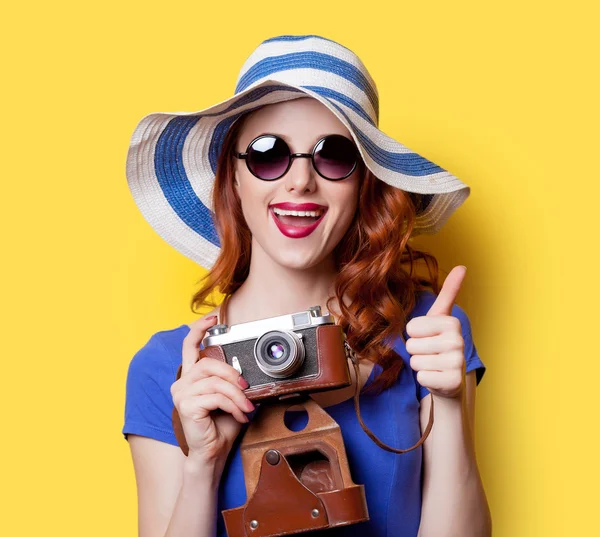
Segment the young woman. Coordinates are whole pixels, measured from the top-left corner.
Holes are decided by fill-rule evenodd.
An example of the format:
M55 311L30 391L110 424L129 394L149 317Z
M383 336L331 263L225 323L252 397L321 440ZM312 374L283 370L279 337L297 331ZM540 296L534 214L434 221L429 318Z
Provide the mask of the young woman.
M359 374L348 388L310 395L340 424L354 481L365 486L370 521L321 532L329 536L438 536L485 537L491 535L491 519L476 462L473 441L475 389L485 370L472 339L468 315L454 303L467 269L455 266L439 290L436 258L410 246L411 236L437 230L470 193L468 187L446 171L379 131L377 87L359 58L343 46L318 36L282 36L262 42L242 67L234 97L201 112L147 115L135 129L128 157L127 174L132 193L146 218L172 246L210 270L192 302L193 309L212 303L207 299L215 289L226 295L228 325L301 311L317 304L333 315L359 359ZM130 444L138 489L140 537L197 537L226 535L220 511L245 504L246 496L239 444L254 408L243 391L249 384L232 366L210 358L197 359L206 330L220 321L222 304L194 323L155 333L129 364L124 433ZM355 414L352 396L358 383L364 423L385 443L402 450L417 443L428 423L433 396L435 423L423 445L403 455L384 450L366 435ZM178 446L171 421L172 408L177 407L189 448L187 457ZM181 379L175 380L178 366L182 365ZM418 264L428 270L418 276Z

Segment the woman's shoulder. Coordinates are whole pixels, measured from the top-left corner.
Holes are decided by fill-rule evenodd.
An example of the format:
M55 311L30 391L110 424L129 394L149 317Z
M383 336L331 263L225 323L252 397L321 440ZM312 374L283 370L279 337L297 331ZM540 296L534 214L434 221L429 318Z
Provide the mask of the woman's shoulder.
M183 341L189 332L193 323L183 323L175 327L163 329L152 333L145 342L134 355L131 361L131 367L135 369L153 370L156 371L167 369L174 369L175 371L181 362L181 357ZM218 307L213 310L198 318L198 320L203 319L211 315L218 314Z
M178 445L172 428L171 415L173 404L170 392L170 387L176 379L176 372L181 360L181 350L184 337L189 332L189 328L185 323L175 328L166 329L154 332L132 357L128 368L126 386L125 421L122 431L126 439L128 434L134 434L159 440L174 445Z
M176 327L160 330L152 333L147 340L137 351L133 356L130 363L129 370L130 375L142 375L145 377L156 377L162 374L170 376L176 371L178 366L181 361L181 354L184 337L189 333L190 327L186 324L182 324Z
M181 362L181 356L183 341L189 332L193 323L198 321L193 321L190 323L183 323L175 327L163 329L152 333L147 341L138 351L131 360L134 367L139 364L148 367L155 367L164 368L167 366L176 370ZM200 320L212 315L218 315L220 307L216 308L197 319Z
M176 327L158 331L152 334L147 344L148 345L152 345L159 346L170 353L174 351L180 352L183 340L190 330L190 325L184 323Z

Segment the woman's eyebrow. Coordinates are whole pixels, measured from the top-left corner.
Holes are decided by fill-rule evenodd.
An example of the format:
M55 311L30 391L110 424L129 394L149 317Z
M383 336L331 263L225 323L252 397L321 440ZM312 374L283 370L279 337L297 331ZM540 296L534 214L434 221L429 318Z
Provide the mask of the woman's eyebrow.
M257 136L268 135L268 134L277 136L283 139L291 147L293 141L291 136L281 133L274 131L266 131L256 135L253 139L257 137ZM337 134L341 134L334 132L325 132L318 135L314 137L310 150L315 143L328 135ZM340 135L345 136L344 133Z

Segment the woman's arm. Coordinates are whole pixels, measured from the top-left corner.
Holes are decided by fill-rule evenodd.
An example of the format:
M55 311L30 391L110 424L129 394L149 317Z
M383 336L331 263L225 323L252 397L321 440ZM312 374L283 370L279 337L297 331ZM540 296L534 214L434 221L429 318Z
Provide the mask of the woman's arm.
M429 436L423 445L424 475L421 520L418 537L491 537L491 515L476 462L474 443L474 421L476 384L475 371L471 371L466 376L466 384L461 397L453 398L435 397L435 418L434 425ZM421 400L420 418L422 431L427 426L431 401L431 393Z
M216 531L218 486L222 469L197 462L192 456L188 457L184 456L180 448L157 440L135 435L128 435L136 478L138 497L138 537L215 537Z

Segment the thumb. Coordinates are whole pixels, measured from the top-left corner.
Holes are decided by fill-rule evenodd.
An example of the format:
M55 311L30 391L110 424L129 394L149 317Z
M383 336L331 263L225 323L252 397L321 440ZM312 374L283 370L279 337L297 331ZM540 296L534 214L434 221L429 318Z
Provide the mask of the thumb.
M455 302L466 274L466 267L461 265L453 268L448 275L445 280L441 290L434 303L428 311L427 316L444 315L451 315L452 308Z

